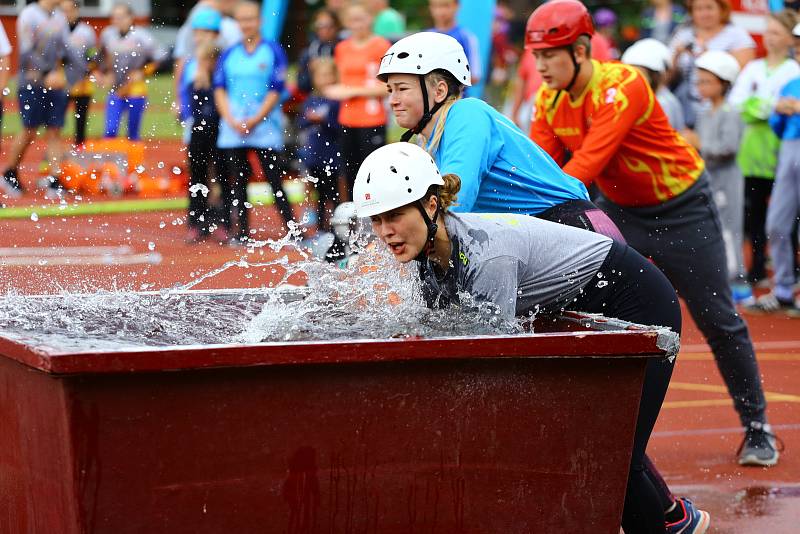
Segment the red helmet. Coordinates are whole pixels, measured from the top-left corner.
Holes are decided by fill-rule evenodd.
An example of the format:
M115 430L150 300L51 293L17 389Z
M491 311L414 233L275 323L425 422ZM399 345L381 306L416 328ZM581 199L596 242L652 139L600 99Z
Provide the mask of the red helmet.
M525 45L526 49L542 49L564 47L573 44L580 35L594 35L594 27L591 16L583 3L577 0L552 0L542 5L533 12L529 18L526 26Z

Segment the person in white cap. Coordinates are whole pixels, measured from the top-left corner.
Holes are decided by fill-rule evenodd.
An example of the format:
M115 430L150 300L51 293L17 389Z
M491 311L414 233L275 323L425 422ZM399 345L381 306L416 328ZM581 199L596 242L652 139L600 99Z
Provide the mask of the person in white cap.
M696 133L687 129L683 134L700 152L706 164L713 198L719 214L726 254L727 272L734 302L746 304L754 304L753 292L747 282L743 256L744 204L744 179L736 161L741 141L743 126L738 110L727 102L726 98L740 71L739 63L730 53L713 50L700 55L695 62L698 94L702 97L708 107L697 116Z
M672 54L668 47L658 39L646 38L636 42L625 51L621 58L622 62L637 68L647 80L673 128L679 131L685 129L685 121L681 104L665 83L667 71L671 68Z
M358 217L369 217L373 231L401 264L416 261L424 299L429 307L447 308L452 305L489 307L494 316L510 321L537 311L556 312L567 309L601 313L607 316L642 324L667 326L679 334L681 326L681 314L675 291L660 270L631 248L600 234L519 214L499 213L453 213L450 208L459 191L460 181L456 174L442 174L430 155L416 145L401 142L380 147L365 159L358 172L354 187L354 198ZM646 445L663 401L674 363L667 359L648 363L636 427L628 488L623 517L649 518L649 523L664 528L664 517L658 492L668 492L668 488L655 488L643 471ZM704 532L710 520L708 514L701 512L702 528L693 532ZM651 532L656 530L632 530L630 532Z

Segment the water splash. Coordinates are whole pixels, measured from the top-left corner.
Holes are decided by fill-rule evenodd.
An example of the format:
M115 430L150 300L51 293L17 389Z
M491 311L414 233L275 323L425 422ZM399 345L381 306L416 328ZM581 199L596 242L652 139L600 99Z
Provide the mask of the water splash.
M412 267L399 266L383 246L370 247L368 238L362 234L350 241L351 248L359 253L358 260L344 269L316 259L298 247L301 230L295 224L283 239L248 243L251 253L257 248L267 248L278 254L277 258L264 262L252 262L245 256L197 276L190 282L171 288L148 292L112 291L30 296L11 294L0 296L0 330L6 336L34 345L45 345L64 350L102 350L149 346L175 346L305 340L381 339L404 337L460 336L515 333L521 331L519 324L503 322L492 308L472 302L466 294L458 307L441 310L428 310L421 298L418 279ZM285 271L279 286L301 272L308 281L308 288L288 291L264 289L195 291L191 288L235 266L247 269L258 267L280 268ZM291 261L299 253L300 261Z

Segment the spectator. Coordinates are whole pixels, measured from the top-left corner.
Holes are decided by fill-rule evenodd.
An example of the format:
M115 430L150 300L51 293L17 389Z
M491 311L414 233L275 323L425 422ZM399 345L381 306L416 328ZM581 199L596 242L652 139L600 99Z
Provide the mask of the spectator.
M335 48L339 41L340 26L338 17L334 11L324 8L316 12L314 16L313 29L316 35L309 45L301 54L298 64L297 84L299 90L306 94L312 92L312 80L309 66L311 62L318 58L333 58Z
M106 106L105 137L112 138L117 136L123 114L127 112L128 116L127 138L131 140L140 140L141 121L147 104L147 92L146 77L155 73L160 62L167 58L167 53L155 40L147 29L134 26L133 11L128 4L116 4L111 10L111 25L104 29L100 37L100 55L105 84L111 87Z
M694 60L706 51L715 50L732 53L742 67L755 57L755 43L746 31L730 23L731 6L728 0L687 0L686 4L691 17L691 24L677 30L670 44L674 54L672 86L684 109L684 116L688 127L693 128L700 109L701 100L696 87Z
M605 42L606 46L610 51L611 59L619 59L620 55L615 41L616 35L618 18L616 14L612 9L606 8L600 8L593 14L596 30L596 35Z
M793 242L793 230L800 212L800 140L800 77L792 80L781 89L775 108L769 119L770 126L781 140L775 181L767 213L767 231L774 272L774 286L772 292L759 298L756 304L747 309L752 312L784 312L791 316L800 317L800 304L794 297L793 287L795 280ZM800 49L800 23L792 30L795 38L794 48L796 60Z
M457 24L456 18L460 5L460 0L429 0L429 8L433 22L433 27L429 30L446 34L456 39L464 49L470 65L470 70L472 77L472 85L479 83L482 78L482 64L480 56L479 44L475 35L471 32ZM469 96L469 90L466 95Z
M670 0L650 0L651 5L643 12L641 20L641 36L644 38L653 38L665 44L668 44L677 28L686 21L687 15L686 11L681 5L674 3Z
M337 82L336 64L329 58L316 58L311 64L314 93L305 101L301 111L298 123L301 130L301 157L309 176L313 177L318 197L317 221L319 229L329 230L329 221L331 213L338 201L338 182L340 163L339 135L340 127L338 120L339 102L323 97L324 90Z
M221 185L223 160L217 144L219 128L219 114L216 108L211 81L215 70L219 53L215 36L210 38L199 37L194 56L187 62L183 71L182 94L182 101L187 102L192 125L188 151L190 177L188 190L189 200L187 219L188 233L186 243L196 243L206 238L216 226L209 208L209 198L214 184ZM197 30L212 32L219 32L221 17L217 11L208 9L197 12L193 18L192 25Z
M800 76L800 65L788 55L792 44L792 31L797 18L794 11L786 10L768 16L763 39L767 57L752 61L745 66L729 95L729 102L740 110L745 127L737 161L740 168L745 177L745 232L752 244L752 260L748 280L752 285L767 280L766 265L766 251L767 239L765 226L768 202L773 187L780 141L770 127L768 121L782 87L792 79Z
M386 95L386 87L376 79L381 60L391 45L387 40L372 33L372 17L362 3L353 2L343 9L343 20L351 35L336 46L334 56L339 75L339 83L328 87L324 94L328 98L341 102L339 121L342 127L341 143L348 198L352 198L352 188L358 168L368 154L385 143L387 118L383 99Z
M174 63L174 78L176 85L175 94L179 95L183 69L187 61L193 56L197 43L195 38L196 30L192 28L193 17L199 10L207 8L217 11L222 16L220 30L217 34L217 45L222 51L241 41L241 32L237 23L232 17L233 10L238 0L200 0L190 11L186 21L180 28L176 37L175 47L173 51ZM185 130L185 138L187 142L191 131L191 124L187 124ZM176 112L180 114L179 109L181 105L181 101L175 101Z
M89 76L89 72L94 69L97 56L97 37L93 28L87 23L80 19L79 4L76 0L63 0L60 7L68 21L70 32L68 42L70 48L69 59L65 69L66 78L69 89L69 100L73 102L75 107L75 146L81 146L86 141L86 128L91 98L94 91L94 85Z
M0 140L2 136L3 105L6 94L10 73L10 57L12 50L9 40L4 28L0 23ZM2 188L2 184L0 184L0 191Z
M718 51L708 51L696 59L698 91L701 97L711 105L698 115L696 135L693 131L684 132L684 136L698 149L706 164L712 195L719 214L727 262L727 268L734 302L751 304L753 300L752 292L746 281L742 248L743 244L744 180L741 172L736 163L736 155L741 141L742 125L738 112L725 100L740 70L737 60L729 53Z
M683 115L683 110L678 100L665 84L666 73L669 68L672 55L668 47L658 40L651 38L645 38L635 43L626 50L622 57L622 62L636 67L642 74L648 82L668 119L671 126L677 131L685 130L685 123Z
M66 90L66 79L63 68L67 52L68 26L65 16L56 8L60 0L40 0L35 3L27 5L20 13L17 19L17 31L19 58L18 91L19 105L23 126L13 143L8 158L8 165L0 181L0 185L7 196L14 198L21 196L23 191L18 175L18 167L25 152L32 142L40 125L45 127L47 159L50 166L48 180L48 196L59 196L64 192L59 178L62 153L60 134L64 124L67 101Z
M278 104L285 85L287 62L285 53L277 43L263 39L261 33L260 5L254 1L242 0L235 8L234 15L241 29L243 40L224 52L217 64L213 82L216 104L221 118L217 146L222 149L225 166L226 182L223 187L224 217L223 224L228 232L230 246L240 246L248 241L250 236L249 213L252 207L247 200L247 185L251 173L247 155L250 150L254 151L274 193L276 203L286 225L293 219L292 209L281 184L285 173L281 157L284 146L284 136ZM238 226L237 231L233 232L233 215Z
M367 0L366 4L370 12L374 18L373 25L373 33L391 41L395 41L402 37L406 30L406 26L405 17L398 11L390 7L388 0Z

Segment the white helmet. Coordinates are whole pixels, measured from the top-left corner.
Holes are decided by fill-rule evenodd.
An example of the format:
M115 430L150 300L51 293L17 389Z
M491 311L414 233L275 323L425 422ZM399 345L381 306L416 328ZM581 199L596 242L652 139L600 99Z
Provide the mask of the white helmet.
M424 75L438 69L446 70L462 85L471 86L471 75L467 57L463 48L456 39L448 35L435 32L420 32L403 38L393 45L382 58L377 78L386 83L389 74L407 74Z
M347 242L349 238L351 229L351 224L355 223L357 219L356 214L356 207L354 202L345 202L336 206L331 218L330 223L336 236L342 241Z
M416 145L405 142L397 142L381 147L369 154L359 168L354 186L354 196L358 217L369 217L387 212L421 199L431 185L445 185L433 158L423 149Z
M651 38L646 38L636 42L627 49L623 54L621 58L622 62L630 65L643 67L656 72L661 73L665 72L671 65L672 55L668 47L658 40Z
M726 52L716 50L712 50L704 53L695 60L695 68L702 69L708 71L715 75L719 78L730 83L734 82L740 71L740 67L738 61L730 54Z

